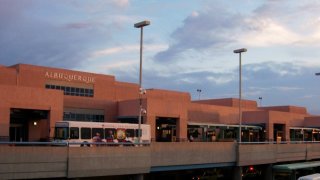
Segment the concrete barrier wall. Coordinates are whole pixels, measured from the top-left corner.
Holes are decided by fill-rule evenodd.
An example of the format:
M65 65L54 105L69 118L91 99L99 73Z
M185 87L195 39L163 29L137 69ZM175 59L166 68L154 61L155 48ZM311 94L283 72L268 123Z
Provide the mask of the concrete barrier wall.
M307 146L307 144L243 144L238 146L238 152L237 150L238 155L237 164L238 166L242 166L260 164L268 164L280 162L298 161L303 160L307 160L307 155L308 149L311 149L310 158L319 157L320 153L318 153L316 148L320 146L314 147L316 146Z
M276 148L277 147L276 151L277 155L276 158L276 162L296 161L305 160L306 160L307 150L307 144L275 144Z
M174 143L170 142L168 143L153 143L149 146L135 147L106 146L100 147L69 147L31 146L18 146L0 145L0 179L23 179L46 178L55 178L66 177L70 178L119 175L132 174L142 174L149 173L152 168L158 168L174 166L190 166L194 165L227 163L228 164L237 163L238 166L242 166L264 164L271 164L281 162L290 162L305 160L320 159L320 144L243 144L239 145L233 142L180 142Z
M137 147L128 147L110 146L105 147L92 147L90 148L86 147L82 148L74 147L69 147L68 178L81 177L104 176L118 175L133 174L141 174L150 172L151 162L151 154L149 146Z
M240 166L244 166L258 164L265 164L272 163L276 162L276 151L277 149L275 145L271 144L246 144L242 145L238 145L237 157L237 165Z
M43 178L66 177L67 163L67 147L48 147L30 146L32 147L0 145L0 179L26 179Z
M318 159L320 159L320 144L316 143L312 144L307 144L307 160Z
M210 143L202 142L191 142L193 143L188 142L182 143L183 142L175 143L170 142L168 143L153 143L151 146L152 155L151 158L151 163L152 167L166 166L185 165L199 164L216 163L236 163L236 143L232 142L225 142L221 143L217 142Z

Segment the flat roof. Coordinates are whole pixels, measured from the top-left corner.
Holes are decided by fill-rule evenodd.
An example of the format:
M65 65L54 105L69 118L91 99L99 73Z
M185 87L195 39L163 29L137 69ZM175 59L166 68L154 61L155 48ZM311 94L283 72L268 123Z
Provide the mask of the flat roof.
M278 170L293 171L291 170L303 169L307 168L316 167L320 166L320 161L312 161L308 162L295 163L287 164L275 165L274 164L273 169Z

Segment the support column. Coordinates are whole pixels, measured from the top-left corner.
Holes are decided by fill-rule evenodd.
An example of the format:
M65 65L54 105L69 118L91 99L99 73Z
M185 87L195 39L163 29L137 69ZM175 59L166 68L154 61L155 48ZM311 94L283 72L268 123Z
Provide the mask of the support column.
M242 180L242 167L241 166L238 166L234 167L232 171L233 171L233 175L232 179L235 180Z
M274 124L269 122L269 124L268 122L266 127L267 135L266 136L268 141L276 141L276 139L274 139Z
M262 172L263 180L271 180L273 179L272 164L267 164L269 165L265 165L263 168Z
M284 133L285 132L284 136L285 140L285 141L290 142L290 129L288 124L283 125L285 126L284 130L285 129Z
M0 115L1 120L0 125L0 141L7 141L11 140L9 138L10 134L9 136L10 122L10 108L8 107L4 107L0 106L0 113L1 117Z
M61 107L57 108L51 107L49 112L48 125L49 125L48 130L49 139L52 139L54 136L54 131L55 123L58 121L62 121L63 119L63 107L61 104Z
M156 116L154 115L150 115L147 111L147 115L146 115L143 117L147 120L143 123L145 124L149 124L150 126L151 131L150 133L151 137L151 141L154 141L155 143L156 139Z
M176 126L177 130L176 128L177 141L180 142L184 142L188 141L187 132L187 118L180 117L177 122Z
M144 179L144 175L142 174L136 174L135 176L134 174L133 180L143 180Z

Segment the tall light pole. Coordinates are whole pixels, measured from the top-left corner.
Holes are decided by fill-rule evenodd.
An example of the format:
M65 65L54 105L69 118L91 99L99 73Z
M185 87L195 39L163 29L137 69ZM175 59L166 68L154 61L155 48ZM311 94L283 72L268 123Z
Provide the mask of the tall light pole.
M262 97L257 98L259 99L260 103L260 108L262 105Z
M198 95L198 100L200 100L200 96L202 91L201 89L197 89Z
M135 28L140 28L141 32L140 37L140 59L139 76L139 110L138 127L138 142L140 145L141 141L141 125L142 111L144 111L142 107L142 94L146 93L145 92L142 88L142 61L143 43L143 27L146 26L150 25L150 21L144 20L146 21L142 21L135 24L134 25Z
M239 49L237 49L232 52L239 54L239 143L241 143L241 139L242 123L242 111L241 113L242 103L241 101L242 97L242 77L241 60L241 53L246 52L247 52L247 49L243 48Z

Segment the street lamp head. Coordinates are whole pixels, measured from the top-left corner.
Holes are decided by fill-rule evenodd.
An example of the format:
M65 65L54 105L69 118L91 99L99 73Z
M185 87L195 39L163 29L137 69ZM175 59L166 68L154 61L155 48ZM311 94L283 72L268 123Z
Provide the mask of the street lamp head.
M144 21L142 21L135 24L134 25L135 28L142 28L142 27L150 25L150 21L146 20Z
M247 49L245 48L240 48L242 49L237 49L232 52L237 53L247 52Z
M315 73L316 76L319 76L320 74L320 73Z

